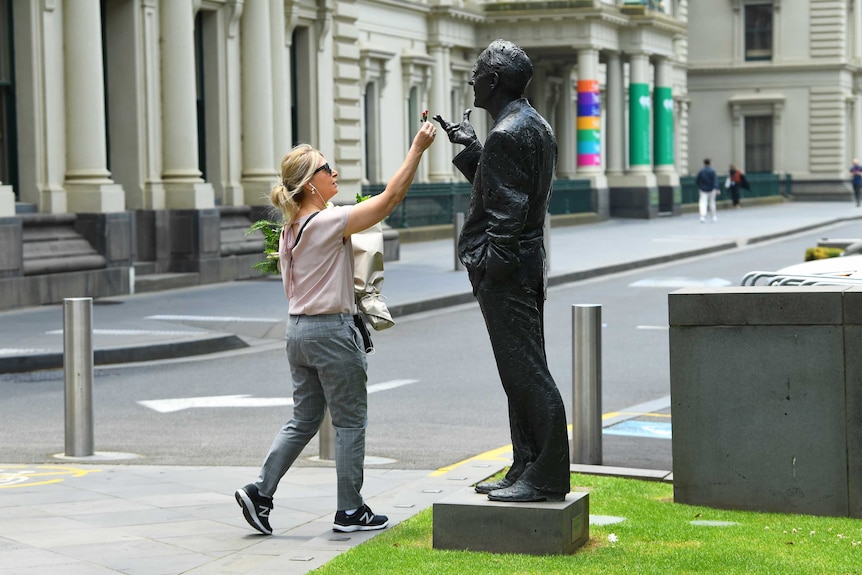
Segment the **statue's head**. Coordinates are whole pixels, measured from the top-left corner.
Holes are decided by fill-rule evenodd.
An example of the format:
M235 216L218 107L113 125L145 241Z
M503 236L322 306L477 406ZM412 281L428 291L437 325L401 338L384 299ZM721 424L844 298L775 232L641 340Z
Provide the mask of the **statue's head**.
M474 66L472 76L469 83L474 89L474 105L489 110L494 117L496 111L508 102L522 96L532 76L532 64L529 58L521 48L509 41L499 39L492 42L479 56Z
M519 97L523 95L532 76L532 64L530 59L520 47L509 41L501 39L496 39L478 57L474 71L474 78L484 73L495 73L499 80L499 89L514 97Z

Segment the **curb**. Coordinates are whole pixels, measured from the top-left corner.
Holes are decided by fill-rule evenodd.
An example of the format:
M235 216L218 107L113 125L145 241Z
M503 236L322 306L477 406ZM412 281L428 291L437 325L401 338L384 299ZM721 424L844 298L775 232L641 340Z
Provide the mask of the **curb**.
M137 346L98 349L94 350L94 365L104 365L150 361L215 353L249 347L248 343L238 336L230 334L208 335L204 334L199 338L183 341L148 344ZM64 355L61 351L52 353L34 354L5 357L0 357L0 374L28 372L41 370L62 369L64 365Z

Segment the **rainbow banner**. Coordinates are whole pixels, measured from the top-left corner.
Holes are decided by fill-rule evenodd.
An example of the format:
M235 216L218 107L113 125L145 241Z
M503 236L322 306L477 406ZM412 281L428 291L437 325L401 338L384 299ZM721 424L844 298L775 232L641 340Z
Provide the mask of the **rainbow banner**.
M601 166L601 111L599 85L598 80L578 80L577 85L577 166Z

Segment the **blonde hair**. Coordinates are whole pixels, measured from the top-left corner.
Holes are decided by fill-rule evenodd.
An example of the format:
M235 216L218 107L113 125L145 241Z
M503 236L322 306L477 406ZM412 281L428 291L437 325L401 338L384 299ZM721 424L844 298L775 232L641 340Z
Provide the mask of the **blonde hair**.
M272 188L270 198L270 203L282 212L285 224L292 222L301 207L301 203L304 198L305 188L317 168L317 164L323 157L320 151L307 144L298 144L284 156L281 162L281 181Z

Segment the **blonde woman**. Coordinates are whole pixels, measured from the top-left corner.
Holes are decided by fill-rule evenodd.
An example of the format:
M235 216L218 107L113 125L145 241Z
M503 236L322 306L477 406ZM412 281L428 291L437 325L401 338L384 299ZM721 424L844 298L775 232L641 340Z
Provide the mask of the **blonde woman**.
M358 204L325 208L338 191L338 173L318 150L304 143L295 147L281 160L281 182L271 191L271 204L282 211L285 223L279 246L280 265L289 314L286 338L286 348L293 385L293 416L278 433L264 461L257 481L237 490L235 496L248 523L260 533L272 534L269 517L278 483L310 440L318 432L328 405L336 435L337 510L332 530L344 532L384 529L388 524L388 517L374 513L365 503L361 494L367 420L367 361L359 329L354 323L353 262L351 235L364 230L383 220L404 199L422 156L434 140L437 130L426 121L415 136L405 159L382 193Z

